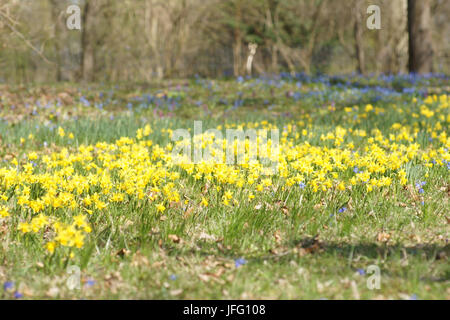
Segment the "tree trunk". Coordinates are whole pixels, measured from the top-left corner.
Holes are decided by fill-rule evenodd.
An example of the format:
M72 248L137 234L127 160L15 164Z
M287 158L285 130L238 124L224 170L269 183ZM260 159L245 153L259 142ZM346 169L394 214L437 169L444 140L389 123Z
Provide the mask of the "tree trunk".
M241 75L242 61L242 35L241 30L242 16L242 12L241 5L240 1L237 1L236 6L236 16L237 24L235 27L234 33L233 56L233 66L234 76L238 76Z
M355 12L354 34L355 40L355 54L357 61L357 72L361 74L365 74L365 59L363 47L363 43L362 16L360 10L361 9L360 4L360 0L357 0L355 3L354 14Z
M94 44L93 37L94 39L93 17L90 16L92 9L92 1L86 0L83 12L82 21L82 36L81 43L82 47L81 62L81 77L83 81L88 82L92 82L94 79L94 73L95 53Z
M267 27L276 38L270 40L271 53L271 67L270 71L275 74L279 72L278 45L279 41L278 36L278 30L275 28L278 28L278 12L277 8L279 4L277 0L268 0L266 12L266 23Z
M54 22L54 49L55 53L56 71L56 81L58 82L62 81L62 69L61 52L60 43L61 39L60 38L61 19L60 13L61 11L57 1L56 0L52 0L51 2L52 8L52 18Z
M409 71L416 73L427 73L432 72L432 60L433 52L432 48L430 24L431 24L430 7L430 0L408 0L408 23L409 45Z

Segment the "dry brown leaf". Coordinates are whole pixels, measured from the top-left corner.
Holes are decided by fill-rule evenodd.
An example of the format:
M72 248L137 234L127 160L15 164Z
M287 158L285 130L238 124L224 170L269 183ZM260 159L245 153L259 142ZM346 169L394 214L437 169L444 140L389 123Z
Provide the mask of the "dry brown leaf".
M200 280L204 282L208 282L209 280L209 276L206 274L200 274L198 275L200 279Z
M189 217L191 213L194 209L194 207L190 206L192 207L187 208L183 215L184 215L184 219L185 218Z
M169 236L168 234L168 237L171 241L175 243L179 243L181 239L180 237L174 234L170 234Z
M279 233L280 233L278 229L274 234L275 241L278 243L280 243L282 239Z
M216 238L215 237L204 232L201 232L199 236L200 241L201 240L205 240L216 241Z
M55 287L53 287L49 289L46 293L46 295L52 298L55 298L59 293L59 289Z
M176 296L180 295L183 291L182 289L174 289L176 290L171 290L170 293L172 296Z
M116 251L116 255L117 255L121 257L128 255L130 252L130 251L124 248L120 249L117 253Z
M203 187L202 190L202 194L205 195L208 191L210 186L207 182Z
M160 233L160 231L158 227L152 227L151 231L150 232L151 235L155 235Z
M166 264L162 261L158 261L154 262L151 266L153 268L159 268L164 266Z
M390 236L388 233L382 232L377 235L377 240L380 242L387 242L389 240Z
M171 203L170 201L169 208L177 208L181 207L182 203L181 205L181 202L176 202L172 201Z

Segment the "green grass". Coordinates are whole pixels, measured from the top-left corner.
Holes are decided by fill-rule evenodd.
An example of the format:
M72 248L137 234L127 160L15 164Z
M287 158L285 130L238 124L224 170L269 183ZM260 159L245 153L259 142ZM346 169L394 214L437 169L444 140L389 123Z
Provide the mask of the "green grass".
M189 212L185 206L171 208L163 214L156 213L152 204L131 199L126 206L109 206L106 213L89 217L93 230L82 249L77 250L73 258L68 258L70 248L50 256L35 235L21 235L16 224L29 214L23 211L7 220L0 220L0 283L14 281L14 289L7 291L0 288L0 299L12 299L16 290L29 299L49 298L80 299L353 299L450 299L448 256L449 191L450 186L449 171L444 167L427 168L411 160L406 169L409 181L408 188L395 184L368 194L361 186L342 192L313 192L309 189L282 190L282 180L275 177L272 190L248 203L246 190L234 188L236 205L228 207L213 205L220 193L209 198L211 205L203 209L198 207ZM66 147L72 150L82 144L94 144L100 141L113 142L123 136L134 137L137 129L150 122L154 132L151 137L154 143L164 145L169 142L167 134L161 134L162 129L193 127L193 119L204 119L203 129L226 123L239 123L266 119L282 127L286 119L260 105L269 91L260 88L257 100L248 100L242 108L228 114L224 106L210 106L213 115L195 111L189 102L199 98L191 93L175 115L167 118L155 118L149 110L130 114L124 109L114 110L115 118L111 120L107 111L89 117L82 111L77 120L55 121L53 130L41 119L28 119L18 123L0 122L0 159L18 158L23 164L25 155L32 150L46 153ZM320 135L330 131L338 124L347 128L371 130L375 128L387 133L394 122L412 125L416 120L409 114L401 115L390 109L390 104L382 101L373 105L384 107L387 113L385 117L374 116L359 123L352 122L339 105L333 115L311 102L290 103L281 92L276 91L273 100L280 103L276 110L289 111L294 119L305 119L304 114L310 114L314 138L308 140L312 144L327 144L319 139ZM183 197L199 200L204 185L204 180L197 181L180 171ZM73 265L81 268L81 289L70 290L66 284L70 276L66 269ZM381 273L381 288L372 290L367 287L370 265L378 266ZM426 181L423 206L410 192L417 180ZM234 96L237 90L224 81L214 96ZM59 138L55 133L57 126L63 127L67 133L72 132L76 139ZM431 146L423 130L422 149ZM193 86L198 96L206 95L202 88ZM35 137L20 144L20 138L26 138L31 132ZM235 266L238 258L246 259L244 264ZM380 234L390 235L387 241L380 239ZM409 97L402 96L397 102L409 101ZM64 217L64 208L54 213ZM348 210L338 212L344 205Z

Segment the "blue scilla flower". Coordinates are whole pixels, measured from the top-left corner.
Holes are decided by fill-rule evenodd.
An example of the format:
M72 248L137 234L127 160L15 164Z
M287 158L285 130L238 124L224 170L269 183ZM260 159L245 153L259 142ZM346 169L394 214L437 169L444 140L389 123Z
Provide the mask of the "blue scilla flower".
M91 287L95 285L96 281L92 279L88 279L85 283L84 286L87 287Z
M422 187L427 183L424 181L419 182L421 183L416 183L416 187L418 190L418 192L422 194L423 192L424 194L424 191Z
M346 207L343 207L339 209L338 212L341 213L345 212L347 209Z
M14 286L15 285L14 282L8 281L3 284L3 289L6 291L12 289Z
M89 107L90 106L90 102L83 96L80 97L80 101L85 107Z
M306 187L305 183L301 182L300 181L299 186L302 190L303 189Z
M246 264L248 262L243 258L239 258L235 260L235 265L237 269L239 267Z

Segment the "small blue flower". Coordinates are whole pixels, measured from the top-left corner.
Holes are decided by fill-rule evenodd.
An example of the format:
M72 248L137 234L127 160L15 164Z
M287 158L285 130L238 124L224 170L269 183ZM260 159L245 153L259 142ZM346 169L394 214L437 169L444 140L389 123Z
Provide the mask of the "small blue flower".
M80 101L85 107L89 107L90 106L90 102L83 96L81 98L80 96Z
M91 287L95 285L96 281L92 279L88 279L88 281L87 279L84 285L86 287Z
M357 272L360 274L358 275L365 275L365 270L360 268L358 270L357 268Z
M300 182L299 185L300 188L303 189L304 189L306 185L302 182Z
M359 171L358 167L354 167L353 171L354 173L358 173L358 169Z
M14 293L14 298L19 299L23 297L23 294L17 291Z
M173 274L171 275L170 276L170 280L175 281L177 278L177 276Z
M341 213L345 212L347 209L346 207L343 207L339 209L338 212Z
M418 300L418 296L416 294L412 294L410 298L410 300Z
M5 282L3 286L4 290L6 291L12 289L14 286L15 285L14 282Z
M235 264L236 268L237 268L247 263L247 261L246 260L242 258L239 258L235 260Z
M424 192L423 188L420 188L418 192L421 194L425 193Z

